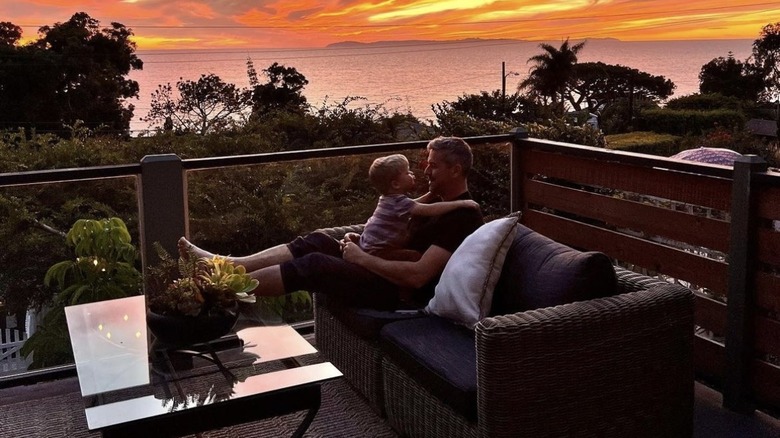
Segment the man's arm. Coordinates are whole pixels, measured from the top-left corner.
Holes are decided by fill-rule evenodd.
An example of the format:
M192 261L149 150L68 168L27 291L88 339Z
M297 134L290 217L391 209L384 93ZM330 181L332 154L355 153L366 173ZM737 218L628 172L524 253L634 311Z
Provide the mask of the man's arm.
M439 216L459 208L471 208L478 209L480 208L479 204L472 200L456 200L454 201L444 201L431 204L427 204L416 202L410 211L411 215L416 216Z
M442 272L452 253L440 247L433 245L429 247L419 260L415 262L386 260L369 254L361 250L359 246L351 242L347 242L344 246L342 257L348 261L360 265L391 282L402 287L420 288Z

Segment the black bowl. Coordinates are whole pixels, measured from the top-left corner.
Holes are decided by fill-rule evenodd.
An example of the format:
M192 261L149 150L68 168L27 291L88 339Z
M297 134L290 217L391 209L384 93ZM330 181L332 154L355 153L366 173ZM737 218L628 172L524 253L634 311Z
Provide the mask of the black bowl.
M149 329L155 337L156 341L167 346L183 346L207 342L228 334L236 324L238 317L237 309L231 309L221 314L204 314L196 316L166 315L159 314L149 310L147 314L147 324Z

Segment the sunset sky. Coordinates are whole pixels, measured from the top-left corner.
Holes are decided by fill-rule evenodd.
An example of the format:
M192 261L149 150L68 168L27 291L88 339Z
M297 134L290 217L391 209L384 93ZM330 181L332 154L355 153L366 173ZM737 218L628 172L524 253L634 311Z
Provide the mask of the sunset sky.
M0 6L0 21L9 21L23 28L25 40L35 39L38 27L66 21L76 12L85 12L106 26L116 21L132 29L139 50L165 49L322 47L340 41L454 40L468 38L503 38L558 41L567 38L617 38L625 41L699 39L756 39L763 25L780 21L780 1L751 0L556 0L552 1L530 0L518 1L482 0L118 0L3 0Z

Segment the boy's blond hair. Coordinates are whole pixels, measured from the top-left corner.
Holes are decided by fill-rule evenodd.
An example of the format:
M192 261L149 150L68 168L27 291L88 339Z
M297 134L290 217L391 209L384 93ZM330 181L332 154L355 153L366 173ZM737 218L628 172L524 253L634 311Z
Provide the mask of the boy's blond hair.
M387 194L391 191L393 180L408 170L409 164L408 160L403 154L395 154L375 159L369 169L369 182L383 195Z

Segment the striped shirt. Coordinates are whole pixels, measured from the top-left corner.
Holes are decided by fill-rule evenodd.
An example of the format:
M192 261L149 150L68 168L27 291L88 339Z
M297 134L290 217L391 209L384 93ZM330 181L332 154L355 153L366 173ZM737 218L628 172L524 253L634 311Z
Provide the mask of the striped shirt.
M382 249L398 249L406 247L407 235L407 226L415 201L405 195L400 194L396 195L384 195L380 197L373 215L369 218L361 235L359 245L363 250L370 253Z

